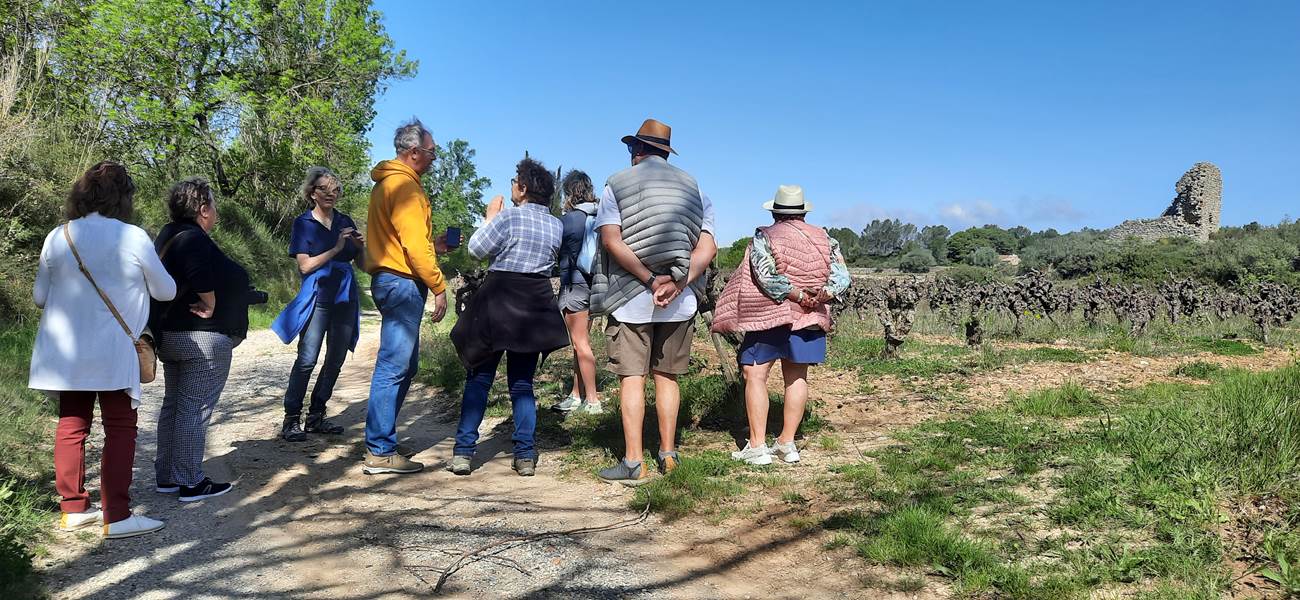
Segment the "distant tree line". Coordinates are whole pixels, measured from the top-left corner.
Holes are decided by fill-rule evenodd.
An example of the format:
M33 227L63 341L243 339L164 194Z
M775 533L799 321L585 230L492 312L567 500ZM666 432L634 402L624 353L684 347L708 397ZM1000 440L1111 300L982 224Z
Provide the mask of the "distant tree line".
M838 242L850 267L869 268L895 268L908 273L926 273L933 268L964 265L992 270L1004 276L1040 271L1064 280L1101 276L1124 281L1154 281L1173 276L1234 288L1263 282L1300 286L1300 224L1287 220L1273 227L1252 223L1242 227L1224 227L1205 244L1186 239L1170 239L1148 242L1135 239L1110 240L1106 232L1089 229L1063 234L1052 228L1036 232L1022 226L1007 228L989 224L952 233L943 225L921 227L895 219L875 219L860 231L842 227L828 228L828 234ZM719 252L720 265L731 269L740 263L749 238L742 238ZM1017 255L1018 267L1001 258Z

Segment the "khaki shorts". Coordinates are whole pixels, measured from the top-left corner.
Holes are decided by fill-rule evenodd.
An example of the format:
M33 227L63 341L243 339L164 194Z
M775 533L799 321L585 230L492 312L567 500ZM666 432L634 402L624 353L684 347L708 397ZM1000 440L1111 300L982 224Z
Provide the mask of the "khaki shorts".
M637 324L626 324L609 317L605 331L609 358L609 370L620 376L644 376L654 372L675 375L685 374L688 370L692 342L694 335L694 319L680 322L672 322Z

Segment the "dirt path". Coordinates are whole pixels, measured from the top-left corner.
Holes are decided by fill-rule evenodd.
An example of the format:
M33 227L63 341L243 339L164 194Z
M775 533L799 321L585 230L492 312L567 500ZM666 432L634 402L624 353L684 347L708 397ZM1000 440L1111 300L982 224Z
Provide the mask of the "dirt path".
M429 597L440 570L461 552L513 536L617 522L634 516L628 489L580 477L576 481L558 479L558 454L543 455L536 478L520 478L510 470L509 427L499 419L487 421L473 476L457 478L444 470L454 435L456 403L416 385L402 411L399 436L420 453L414 459L427 463L425 472L407 476L367 476L361 473L366 398L377 342L377 322L368 317L357 352L346 363L329 410L334 420L348 428L345 435L292 445L277 438L281 396L294 353L267 331L254 332L236 351L232 373L209 431L206 470L216 479L235 481L236 489L224 496L186 505L152 491L152 465L162 380L146 387L132 493L137 512L167 521L167 527L155 535L105 542L90 534L59 534L43 564L46 587L53 598L320 598L343 599ZM645 524L577 538L564 538L514 547L460 570L442 591L446 596L472 598L713 598L858 597L862 590L845 571L846 560L819 553L819 540L773 521L754 531L751 522L722 528L683 520L669 525L652 516ZM88 457L88 481L97 483L98 437Z

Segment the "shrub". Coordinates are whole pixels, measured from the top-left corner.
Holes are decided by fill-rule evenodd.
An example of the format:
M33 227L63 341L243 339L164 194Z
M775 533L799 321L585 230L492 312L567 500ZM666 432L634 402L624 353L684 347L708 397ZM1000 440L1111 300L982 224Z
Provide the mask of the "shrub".
M904 272L911 273L925 273L929 271L931 267L935 265L935 260L933 255L927 250L923 248L918 248L903 256L899 263L899 269Z
M967 263L973 266L987 268L996 267L999 263L999 259L995 249L988 247L979 247L969 254L966 259Z

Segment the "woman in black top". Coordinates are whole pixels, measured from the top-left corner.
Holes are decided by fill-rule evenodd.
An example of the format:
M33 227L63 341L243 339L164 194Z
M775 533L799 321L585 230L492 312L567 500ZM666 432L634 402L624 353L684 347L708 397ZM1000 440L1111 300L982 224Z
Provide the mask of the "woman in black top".
M164 366L165 394L158 422L156 472L157 492L165 493L179 492L179 499L185 503L229 492L232 484L214 482L203 474L202 465L208 423L229 375L232 351L247 335L249 300L264 302L264 294L252 291L246 269L224 254L208 234L217 222L217 202L207 180L191 177L172 186L167 203L173 221L162 228L155 242L163 263L176 282L178 291L175 301L154 304L151 322L159 344L158 355Z
M584 172L575 170L565 176L562 185L565 198L565 214L561 219L563 226L562 240L558 258L561 279L558 303L564 317L574 351L573 385L567 398L554 405L554 409L567 414L575 411L598 414L602 411L602 404L596 381L596 363L590 340L589 300L591 279L590 266L582 264L584 244L587 240L589 226L596 216L598 205L590 178Z

